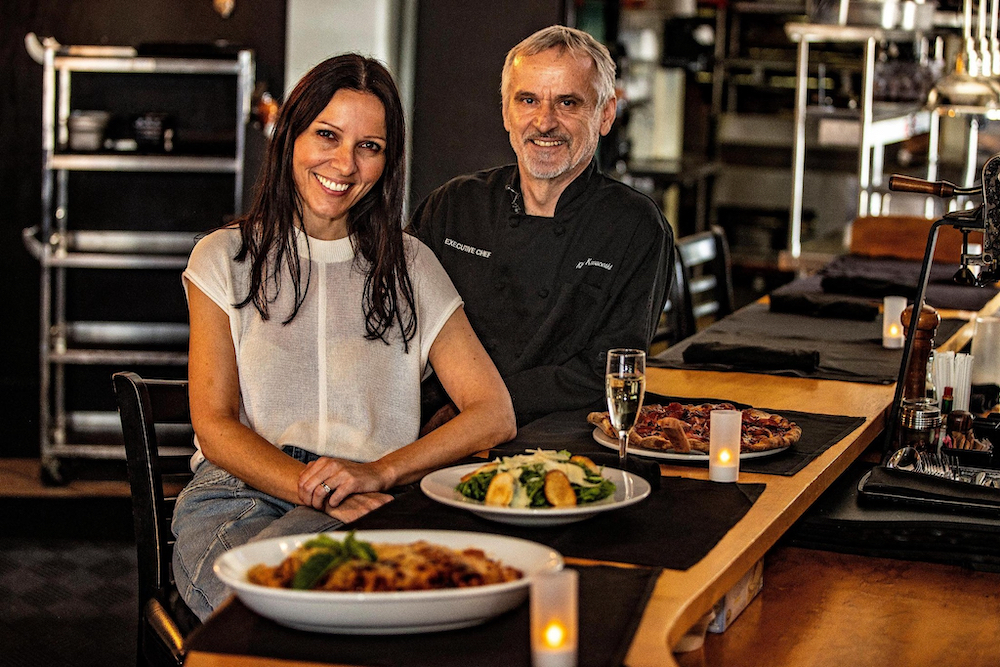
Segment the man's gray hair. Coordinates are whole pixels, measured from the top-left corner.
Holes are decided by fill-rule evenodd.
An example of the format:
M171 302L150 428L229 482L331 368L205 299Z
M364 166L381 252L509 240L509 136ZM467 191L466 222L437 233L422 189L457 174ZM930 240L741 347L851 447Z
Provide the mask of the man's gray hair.
M508 52L502 71L501 93L502 99L506 101L510 83L510 73L515 59L521 56L532 56L552 48L559 48L575 56L588 56L594 64L596 73L593 83L598 96L598 108L602 107L614 95L616 67L607 48L586 32L560 25L554 25L536 32L519 43Z

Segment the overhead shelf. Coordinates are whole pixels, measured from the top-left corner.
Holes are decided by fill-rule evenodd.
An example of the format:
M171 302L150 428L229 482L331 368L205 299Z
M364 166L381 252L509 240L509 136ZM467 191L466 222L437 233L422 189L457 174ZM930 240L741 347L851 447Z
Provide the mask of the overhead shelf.
M244 50L236 58L228 59L150 57L137 56L123 57L53 56L53 66L55 70L100 73L171 74L240 75L252 61L252 53Z
M51 155L45 168L57 170L125 172L185 172L208 173L237 173L242 167L242 161L234 157L211 157L172 155L95 154L80 154L59 153Z

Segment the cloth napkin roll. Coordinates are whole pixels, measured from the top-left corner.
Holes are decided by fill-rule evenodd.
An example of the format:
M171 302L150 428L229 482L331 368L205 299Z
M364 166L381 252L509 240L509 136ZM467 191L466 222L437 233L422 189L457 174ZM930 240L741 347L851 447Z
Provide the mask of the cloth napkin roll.
M805 293L793 293L779 294L770 295L770 311L775 312L797 314L815 317L872 321L876 318L879 312L878 304L868 299L827 294Z
M715 364L750 370L794 370L810 373L816 370L820 362L820 353L814 350L778 349L761 346L741 345L716 342L691 343L683 352L683 361L689 364Z

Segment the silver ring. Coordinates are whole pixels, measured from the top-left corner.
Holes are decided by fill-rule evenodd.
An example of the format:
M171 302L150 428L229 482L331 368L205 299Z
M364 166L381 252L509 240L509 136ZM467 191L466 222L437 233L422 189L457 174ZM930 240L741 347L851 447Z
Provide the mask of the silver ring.
M328 495L333 493L333 489L326 484L325 482L321 482L321 486L325 489Z

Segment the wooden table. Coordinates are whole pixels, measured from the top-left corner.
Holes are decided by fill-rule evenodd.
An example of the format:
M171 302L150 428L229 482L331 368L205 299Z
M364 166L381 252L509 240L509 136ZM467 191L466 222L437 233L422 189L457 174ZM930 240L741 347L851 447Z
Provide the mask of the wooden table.
M886 410L893 397L893 387L772 376L660 369L648 369L647 389L652 392L678 396L712 396L774 408L866 417L866 422L853 433L815 459L803 470L792 476L741 474L741 481L766 483L766 489L747 514L700 562L686 571L664 570L644 613L626 662L633 667L676 664L670 649L752 565L757 562L787 529L868 445L883 428ZM192 667L216 667L254 664L245 657L192 652L185 663ZM707 469L660 466L664 474L707 479Z
M781 536L871 443L882 432L895 389L891 386L752 374L666 369L647 369L647 391L678 397L713 397L776 409L865 417L865 423L792 476L741 473L739 481L766 483L764 492L745 515L703 559L686 571L665 570L660 577L643 615L626 660L629 667L679 665L671 649L745 573L773 547ZM249 657L191 652L186 663L189 667L239 667L272 664L311 667L313 663L253 659ZM663 475L707 479L707 469L660 465ZM960 332L950 343L941 342L938 349L958 349L968 340L969 331ZM1000 306L1000 295L979 313L994 313Z

